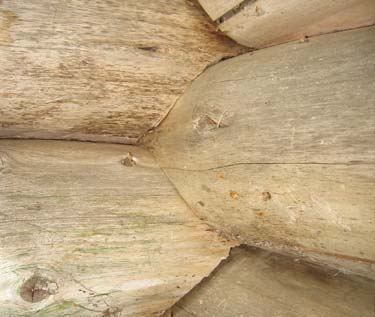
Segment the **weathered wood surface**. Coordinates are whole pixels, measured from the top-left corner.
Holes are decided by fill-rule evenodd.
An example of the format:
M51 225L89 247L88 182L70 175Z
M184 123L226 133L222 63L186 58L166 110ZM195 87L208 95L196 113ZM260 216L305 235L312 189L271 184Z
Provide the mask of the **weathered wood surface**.
M348 0L336 1L314 0L292 0L282 1L276 0L236 1L232 4L230 3L224 3L220 0L208 1L200 0L202 5L211 17L219 23L219 29L233 39L240 43L249 47L261 48L294 40L303 39L304 37L341 30L345 30L365 26L373 25L375 21L375 1L371 0Z
M224 241L193 215L151 157L145 150L129 146L57 141L27 141L1 140L0 148L0 315L5 317L24 316L151 316L168 308L212 270L229 251L229 243Z
M199 2L204 9L210 17L211 19L215 21L226 13L231 10L242 2L244 2L241 0L199 0Z
M242 49L229 39L217 33L199 5L190 0L164 1L151 2L144 0L123 1L119 0L101 2L82 0L67 1L49 0L22 1L18 0L1 0L0 8L0 138L40 138L73 139L127 143L135 143L142 134L159 123L188 85L207 65L227 56L235 55Z
M361 278L339 274L334 271L326 271L319 268L309 266L308 264L278 255L255 249L236 248L231 253L230 257L216 269L214 273L176 304L173 308L165 317L191 317L195 316L204 317L226 317L230 316L245 317L298 317L302 316L315 317L374 317L374 302L375 286L374 282Z
M146 145L150 148L182 196L201 217L226 233L235 235L242 242L284 252L301 253L312 259L375 278L375 110L374 106L375 44L375 27L315 37L309 43L289 44L258 51L228 60L208 69L194 83Z

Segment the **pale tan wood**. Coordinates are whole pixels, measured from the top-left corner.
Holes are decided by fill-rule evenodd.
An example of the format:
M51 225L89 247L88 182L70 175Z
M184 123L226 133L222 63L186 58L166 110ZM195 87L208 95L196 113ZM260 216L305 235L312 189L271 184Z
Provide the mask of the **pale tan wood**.
M142 134L159 123L189 83L194 78L208 65L226 56L236 55L242 48L215 31L215 26L210 23L199 5L187 0L149 2L145 0L116 1L82 1L34 0L30 1L2 0L0 7L0 137L76 139L125 143L135 143Z
M155 134L145 142L155 155L182 196L201 217L226 233L235 235L242 242L291 253L301 253L314 260L357 273L375 278L375 129L374 92L375 29L373 27L317 37L306 43L283 45L240 56L211 67L196 80Z
M255 245L275 251L297 255L301 254L314 261L373 278L375 278L375 165L315 165L306 163L301 165L289 164L244 164L204 171L189 171L165 169L172 182L177 186L179 192L202 219L235 239L250 245Z
M375 71L375 27L359 29L316 37L305 43L292 43L257 51L222 62L208 69L194 82L158 130L151 145L163 164L169 167L201 170L239 163L316 163L330 164L341 163L375 163L375 129L374 122L375 118L374 99L375 83L373 79Z
M190 317L194 316L205 317L226 317L230 316L243 317L298 317L302 316L315 317L374 317L374 301L375 282L352 276L346 276L334 271L325 271L320 268L311 266L296 259L286 257L253 248L237 248L232 251L228 260L221 264L219 268L191 292L176 304L165 317Z
M1 140L0 148L0 315L5 317L22 316L153 316L169 307L211 271L227 254L231 245L220 238L192 214L153 159L145 150L129 146L57 141L25 141Z
M364 26L373 25L375 20L375 1L371 0L348 0L336 1L314 0L290 0L286 1L272 0L258 0L256 1L244 1L243 9L235 12L227 17L225 15L222 22L219 26L220 30L239 43L250 47L261 48L294 40L302 39L306 36L311 36L335 31L355 28ZM213 1L210 6L202 6L209 12L220 12L221 6L226 11L229 9L219 1Z
M231 10L242 2L244 1L242 0L198 0L201 5L205 10L212 20L216 20Z

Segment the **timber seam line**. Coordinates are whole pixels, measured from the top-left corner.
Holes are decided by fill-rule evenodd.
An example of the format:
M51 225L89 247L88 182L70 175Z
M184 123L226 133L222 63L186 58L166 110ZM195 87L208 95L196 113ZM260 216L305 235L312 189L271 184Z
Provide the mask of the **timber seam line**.
M178 170L190 172L201 172L219 169L246 165L306 165L310 165L335 166L347 166L370 165L375 165L375 163L356 162L340 163L330 163L308 162L294 162L296 163L290 162L283 163L279 162L262 163L252 162L241 162L237 163L230 164L204 169L192 169L173 167L164 166L160 166L161 169Z
M253 3L254 3L258 0L244 0L225 13L214 21L215 23L220 24L231 18L236 15L240 12L244 10L245 8Z

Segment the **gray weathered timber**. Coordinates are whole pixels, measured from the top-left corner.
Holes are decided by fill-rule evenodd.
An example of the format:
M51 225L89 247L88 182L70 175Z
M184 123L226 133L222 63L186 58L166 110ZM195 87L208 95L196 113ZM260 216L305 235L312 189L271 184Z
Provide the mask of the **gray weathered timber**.
M375 21L375 2L372 0L346 0L336 1L314 0L288 0L284 1L274 0L258 0L254 1L244 0L245 1L200 0L203 7L213 20L218 20L220 30L239 43L249 47L262 48L294 40L302 39L305 37L365 26L373 25Z
M351 272L375 278L375 178L374 165L366 165L280 164L245 164L198 172L169 169L165 169L172 182L176 185L180 193L203 220L246 244L254 245L284 253L290 253Z
M375 29L372 27L317 37L306 43L284 45L258 51L228 60L210 68L195 81L158 130L146 142L182 196L200 217L243 242L299 255L356 273L375 278L375 100L374 96L375 56Z
M5 317L26 316L48 317L73 316L152 316L168 308L212 270L227 254L231 244L220 238L192 214L153 159L145 150L129 146L59 141L27 141L1 140L0 148L0 315Z
M242 49L229 39L218 34L198 5L188 0L150 2L145 0L113 1L1 0L0 8L0 138L35 138L74 139L126 143L135 143L142 134L159 123L190 82L208 65L226 56L235 55Z
M327 271L290 258L253 248L235 248L231 253L230 257L219 266L211 275L176 304L164 317L227 317L231 316L242 317L298 317L302 316L311 317L374 317L374 303L375 283L366 279L353 276L346 276L334 271Z

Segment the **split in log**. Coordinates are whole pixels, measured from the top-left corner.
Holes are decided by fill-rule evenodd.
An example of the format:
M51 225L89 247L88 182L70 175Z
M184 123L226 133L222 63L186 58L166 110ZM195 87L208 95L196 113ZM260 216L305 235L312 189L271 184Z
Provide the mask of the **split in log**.
M159 123L190 82L208 65L228 56L236 55L243 49L224 36L217 33L198 4L188 0L165 1L127 0L100 1L20 0L0 0L0 138L72 139L134 144L148 130Z
M309 43L287 44L258 51L225 61L208 69L192 85L150 140L146 138L146 144L152 151L182 196L200 217L228 234L234 234L241 242L274 250L306 256L310 259L369 277L375 278L375 113L374 105L375 43L375 28L371 27L315 37Z
M212 20L217 20L228 12L232 10L239 5L244 0L199 0L199 2L204 9Z
M73 316L152 316L168 308L210 272L228 254L230 245L193 215L146 150L130 146L58 141L28 141L0 140L0 316L8 317L25 316L48 317Z
M375 0L345 0L337 1L315 0L288 0L284 1L276 0L234 0L230 1L214 0L198 0L211 18L219 24L219 29L237 42L249 47L262 48L294 40L303 40L309 36L372 25L375 21Z

